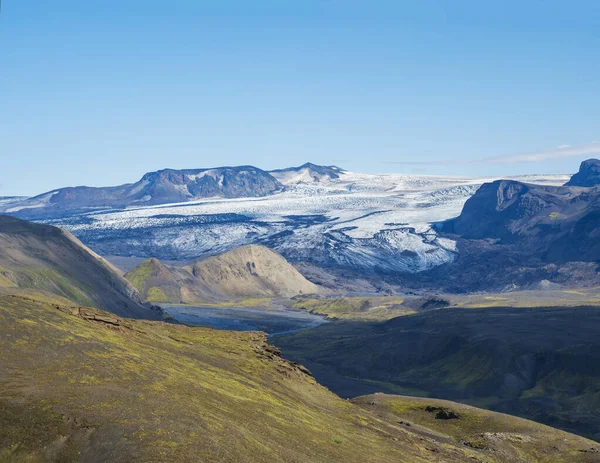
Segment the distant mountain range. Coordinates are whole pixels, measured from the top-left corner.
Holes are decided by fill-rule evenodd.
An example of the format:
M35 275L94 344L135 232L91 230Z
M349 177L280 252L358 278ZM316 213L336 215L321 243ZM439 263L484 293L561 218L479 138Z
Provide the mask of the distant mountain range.
M314 282L335 286L350 280L371 282L355 288L361 291L388 287L456 291L521 289L547 281L561 285L600 284L593 262L600 259L597 231L600 225L600 160L587 160L575 176L555 175L520 176L506 179L354 173L335 166L305 165L268 172L251 166L188 170L167 170L146 174L139 182L118 187L98 188L79 187L58 189L29 199L15 198L0 200L0 211L66 228L100 255L187 261L219 254L248 244L269 246L303 270Z
M600 188L557 187L526 184L512 181L499 181L483 185L472 198L467 201L461 215L450 223L451 230L467 239L498 239L500 244L511 244L525 253L535 254L544 260L550 262L583 261L600 261Z
M534 185L513 181L498 181L484 185L466 202L461 215L448 223L448 229L468 239L498 239L500 244L512 244L523 252L539 255L543 260L550 262L583 261L600 261L600 160L589 160L582 163L580 170L562 187Z
M221 167L208 169L186 169L182 170L166 169L145 174L138 182L112 187L93 187L81 186L60 188L30 198L14 197L0 198L0 211L12 213L24 218L36 219L60 216L66 213L84 212L97 209L134 207L186 202L208 198L238 198L261 197L281 192L286 184L312 183L327 179L337 179L343 170L334 166L323 166L307 163L301 166L268 172L252 166Z
M336 166L321 166L310 163L306 163L299 167L295 167L270 171L270 174L279 180L282 184L292 184L311 183L332 180L339 179L341 174L346 171Z
M250 166L240 166L238 167L223 167L211 169L199 169L179 170L167 169L146 174L136 183L112 187L102 187L98 188L82 186L62 188L16 202L12 202L5 206L5 212L17 213L19 216L33 218L50 217L68 212L72 213L101 208L123 208L133 206L143 206L191 201L204 198L215 197L225 198L258 197L275 193L283 189L283 185L266 171Z

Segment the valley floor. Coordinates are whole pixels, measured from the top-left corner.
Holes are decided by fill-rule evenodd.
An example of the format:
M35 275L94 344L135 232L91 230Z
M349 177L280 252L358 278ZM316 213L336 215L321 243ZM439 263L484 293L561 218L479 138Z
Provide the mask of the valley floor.
M337 299L299 298L291 305L335 318L331 323L312 329L275 337L270 340L282 349L285 356L306 365L320 382L344 398L380 391L395 394L445 398L529 418L595 439L600 441L600 337L600 309L596 306L577 306L588 294L583 291L561 306L558 296L554 306L536 306L547 298L529 299L530 307L502 307L503 303L524 302L526 295L479 295L454 299L435 298L364 297Z

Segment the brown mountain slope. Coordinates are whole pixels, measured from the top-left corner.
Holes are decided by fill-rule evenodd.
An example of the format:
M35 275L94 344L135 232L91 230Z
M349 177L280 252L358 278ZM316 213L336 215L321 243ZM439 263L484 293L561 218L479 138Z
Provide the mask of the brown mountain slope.
M24 290L42 290L68 299L78 304L98 307L120 315L136 318L162 319L161 311L144 306L138 294L131 284L119 275L112 265L91 251L69 233L63 230L51 226L33 223L7 216L0 216L0 288L20 288Z
M149 259L125 275L139 291L146 300L154 302L187 303L209 302L235 299L261 297L291 297L300 294L312 294L320 292L320 288L307 280L279 254L264 246L251 245L238 248L223 254L199 261L188 267L178 268L165 266L156 259Z
M585 439L516 418L446 403L442 404L460 416L445 420L434 420L439 412L426 407L441 407L438 401L415 402L411 399L381 396L346 402L315 382L305 369L282 358L261 333L217 331L156 322L128 320L100 311L0 294L0 462L92 462L96 463L159 462L312 462L412 462L593 462L598 460L598 445Z

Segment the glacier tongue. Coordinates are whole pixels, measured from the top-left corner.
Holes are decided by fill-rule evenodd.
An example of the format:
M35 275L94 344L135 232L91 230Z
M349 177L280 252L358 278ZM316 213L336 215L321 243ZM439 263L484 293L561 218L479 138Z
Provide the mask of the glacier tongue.
M260 243L274 248L291 261L305 261L324 266L398 272L420 272L451 261L457 256L456 242L438 236L431 224L457 216L466 201L482 183L493 179L423 176L358 174L343 171L338 178L317 179L312 183L290 181L283 192L264 197L225 199L206 199L182 203L132 207L122 210L92 211L45 222L67 228L93 249L103 255L150 257L171 260L187 260L228 250L245 244ZM517 178L532 183L561 184L569 177L556 175Z

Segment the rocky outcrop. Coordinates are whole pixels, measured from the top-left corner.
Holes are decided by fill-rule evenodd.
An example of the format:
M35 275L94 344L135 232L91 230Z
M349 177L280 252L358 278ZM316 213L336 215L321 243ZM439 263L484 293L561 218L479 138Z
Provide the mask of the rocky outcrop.
M466 203L460 216L444 225L445 231L453 233L470 240L494 240L522 253L522 265L528 262L528 256L535 256L545 262L595 261L600 259L600 188L585 189L570 187L558 187L533 185L512 181L503 180L485 184Z
M600 160L596 159L588 159L590 160L583 161L580 166L579 172L573 175L571 179L564 185L567 186L592 187L595 186L600 185Z
M344 170L336 166L324 166L311 163L306 163L298 167L294 167L270 171L270 174L279 180L282 184L300 184L319 183L323 181L327 181L339 179Z

